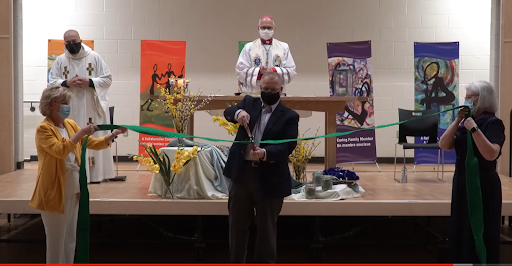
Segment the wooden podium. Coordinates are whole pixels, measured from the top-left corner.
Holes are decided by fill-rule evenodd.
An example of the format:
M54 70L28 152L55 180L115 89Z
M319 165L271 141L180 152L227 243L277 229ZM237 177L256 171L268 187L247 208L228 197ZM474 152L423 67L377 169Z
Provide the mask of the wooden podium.
M336 118L336 112L344 112L346 101L367 101L368 97L297 97L288 96L279 98L282 103L289 108L296 110L321 112L325 112L325 134L336 133L337 129ZM198 110L224 110L231 104L236 103L242 100L244 96L215 96L209 104ZM336 138L325 138L325 158L324 160L326 169L336 166ZM190 118L189 135L194 135L193 116ZM199 97L198 102L202 101L206 97Z

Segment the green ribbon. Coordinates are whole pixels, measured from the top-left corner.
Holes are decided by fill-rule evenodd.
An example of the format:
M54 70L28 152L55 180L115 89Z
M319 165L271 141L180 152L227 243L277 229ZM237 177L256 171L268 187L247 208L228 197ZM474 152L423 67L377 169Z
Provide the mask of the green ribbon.
M468 209L472 231L475 243L476 252L481 264L485 265L487 261L485 243L483 237L484 228L483 211L482 196L480 184L478 159L474 155L472 133L467 129L467 137L466 135L467 142L466 167L466 185L468 205ZM471 117L471 110L467 116L467 117Z
M485 262L486 254L485 246L483 243L483 218L481 194L478 170L478 162L474 155L472 147L472 140L468 136L468 149L466 163L466 171L468 199L470 214L470 219L478 255L481 261ZM87 185L87 178L85 166L87 139L83 144L82 149L80 171L80 191L79 210L77 230L77 246L76 263L89 263L89 233L90 221L89 198L89 193ZM206 140L214 142L224 142L250 144L250 141L239 141L219 139L189 135L157 129L139 126L127 125L98 125L99 130L113 130L122 127L138 133L154 136L174 138L194 138ZM431 114L419 116L406 120L390 124L360 129L344 132L333 133L325 135L301 138L281 140L270 140L260 141L260 143L275 144L284 143L293 141L306 140L335 137L347 135L357 132L394 126L427 116L436 115L468 106L458 106Z
M88 184L87 179L86 168L86 152L88 139L88 135L81 148L82 148L81 160L79 174L80 195L79 202L78 220L77 227L77 236L76 249L77 251L75 261L77 263L89 263L89 244L90 220L89 197Z

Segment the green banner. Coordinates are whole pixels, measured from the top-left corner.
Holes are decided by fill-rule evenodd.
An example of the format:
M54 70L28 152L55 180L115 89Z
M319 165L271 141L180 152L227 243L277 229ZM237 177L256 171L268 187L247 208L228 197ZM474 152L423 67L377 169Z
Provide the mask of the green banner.
M243 49L246 44L252 42L250 41L239 41L238 46L238 54L239 56ZM245 92L245 88L243 83L239 81L238 82L238 93Z
M241 52L246 44L252 42L250 41L239 41L238 50L238 54L239 56Z

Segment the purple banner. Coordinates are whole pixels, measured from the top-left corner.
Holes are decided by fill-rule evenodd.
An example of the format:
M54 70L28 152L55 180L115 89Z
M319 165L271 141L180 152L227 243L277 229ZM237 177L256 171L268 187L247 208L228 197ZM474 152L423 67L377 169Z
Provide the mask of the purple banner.
M361 42L327 43L330 97L342 97L355 96L368 97L368 101L347 102L343 111L336 114L337 127L337 132L344 132L356 129L373 127L375 124L373 98L373 82L371 68L371 41L363 41ZM345 163L371 162L376 160L375 130L366 130L337 138L337 164Z
M333 43L328 43L327 48L328 58L332 58L337 57L343 58L343 57L355 59L364 59L371 58L371 41L363 41L361 42L355 42Z
M458 73L459 65L459 42L450 42L448 43L414 43L414 61L415 69L414 74L415 88L415 110L428 110L433 109L440 111L448 109L459 105L459 77ZM438 150L426 149L416 149L414 153L414 159L416 164L438 164L439 156ZM454 120L456 115L455 111L439 114L438 135L438 140ZM446 151L444 154L444 164L454 164L456 159L455 151ZM428 143L428 137L415 137L415 143Z
M347 163L366 162L375 160L376 156L375 141L375 130L367 130L343 136L337 137L337 153L336 157L337 159L337 163ZM354 130L354 127L347 126L341 125L337 125L337 132L345 132L349 131ZM373 158L373 160L369 160L368 158Z

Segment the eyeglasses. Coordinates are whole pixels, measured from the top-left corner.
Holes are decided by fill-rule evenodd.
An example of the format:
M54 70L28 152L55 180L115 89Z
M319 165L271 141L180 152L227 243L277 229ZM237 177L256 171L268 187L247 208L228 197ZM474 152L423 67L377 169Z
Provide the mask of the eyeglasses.
M273 30L273 27L266 26L265 26L258 27L262 30Z

